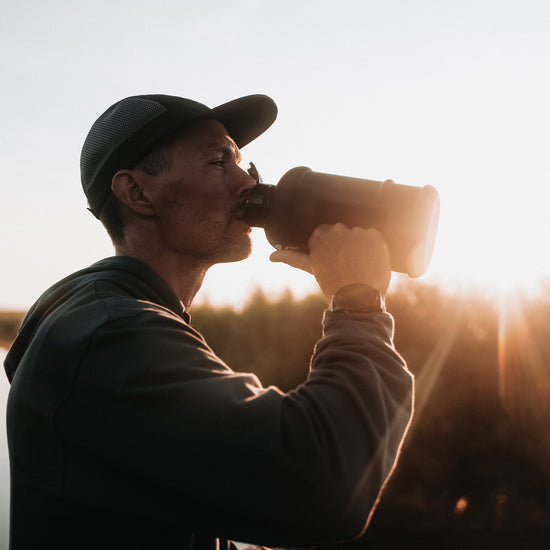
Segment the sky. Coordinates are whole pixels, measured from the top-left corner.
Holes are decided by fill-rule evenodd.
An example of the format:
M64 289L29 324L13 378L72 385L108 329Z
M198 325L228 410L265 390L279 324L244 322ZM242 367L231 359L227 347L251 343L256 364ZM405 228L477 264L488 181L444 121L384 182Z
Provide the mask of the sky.
M279 116L272 128L242 151L244 165L254 161L266 182L275 184L288 169L307 165L315 171L436 188L441 196L441 219L434 255L428 273L419 280L444 285L526 286L531 288L550 275L548 186L550 177L550 110L550 3L545 0L383 0L300 1L218 0L185 1L97 0L93 2L21 0L4 5L0 22L2 126L0 133L3 174L0 221L3 268L0 272L0 309L26 309L53 282L114 252L101 224L87 211L79 174L80 148L91 124L107 107L123 97L143 93L164 93L189 97L212 106L249 94L262 93L271 96L279 106ZM257 287L274 296L289 287L296 295L315 290L311 276L268 260L270 249L260 228L253 231L254 253L245 262L213 267L196 300L241 305Z

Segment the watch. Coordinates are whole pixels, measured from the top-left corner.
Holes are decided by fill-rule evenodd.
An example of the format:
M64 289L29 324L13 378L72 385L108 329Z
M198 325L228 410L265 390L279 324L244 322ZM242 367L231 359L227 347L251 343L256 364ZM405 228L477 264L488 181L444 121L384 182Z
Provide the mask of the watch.
M331 299L329 310L335 312L356 313L379 312L385 312L385 302L380 292L376 289L368 285L360 283L354 283L343 287L334 294Z

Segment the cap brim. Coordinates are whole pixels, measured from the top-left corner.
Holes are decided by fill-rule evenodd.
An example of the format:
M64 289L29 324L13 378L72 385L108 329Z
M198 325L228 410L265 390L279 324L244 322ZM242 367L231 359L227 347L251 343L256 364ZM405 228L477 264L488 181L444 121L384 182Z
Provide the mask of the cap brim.
M212 119L217 120L225 126L230 136L240 148L243 147L255 139L269 128L273 123L277 116L277 107L274 101L270 97L259 94L239 98L211 109L200 116L199 119Z

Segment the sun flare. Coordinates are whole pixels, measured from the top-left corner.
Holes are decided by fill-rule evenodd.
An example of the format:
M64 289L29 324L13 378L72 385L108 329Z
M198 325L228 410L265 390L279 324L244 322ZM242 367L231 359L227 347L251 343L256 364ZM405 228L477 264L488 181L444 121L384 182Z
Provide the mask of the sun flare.
M545 214L542 204L532 205L529 209L522 204L522 196L501 194L499 198L499 208L494 207L494 199L487 190L488 196L478 199L479 203L474 206L468 204L469 197L457 195L452 207L448 204L442 209L441 220L434 255L427 275L439 283L478 287L499 295L523 291L533 294L540 290L541 283L550 278L550 255L545 253L546 235L550 235L550 218Z
M549 410L550 387L550 376L539 344L533 336L528 315L522 307L522 301L519 294L511 294L501 297L499 308L497 354L498 365L499 393L501 404L511 417L521 419L526 405L531 410L542 412Z

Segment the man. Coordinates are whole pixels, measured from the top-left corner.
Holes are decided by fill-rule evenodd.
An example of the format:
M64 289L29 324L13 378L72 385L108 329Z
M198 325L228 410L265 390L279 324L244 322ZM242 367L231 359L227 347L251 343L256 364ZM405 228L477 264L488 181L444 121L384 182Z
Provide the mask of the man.
M84 144L81 161L82 183L91 211L104 222L117 254L62 280L46 292L30 310L4 364L12 385L8 405L8 431L11 467L11 548L164 548L203 549L228 548L229 540L276 546L305 546L353 538L362 532L396 460L411 415L412 377L392 345L393 321L382 304L390 279L390 263L384 239L377 231L337 226L320 226L311 237L309 255L289 250L276 251L271 258L312 272L331 306L324 319L324 334L315 349L307 382L287 395L276 388L263 388L254 375L234 372L218 358L191 324L188 311L209 267L216 263L241 260L250 254L250 228L244 218L244 207L255 180L239 166L239 149L266 130L276 118L276 105L266 96L248 96L212 109L188 99L158 95L130 97L113 105L93 125Z

